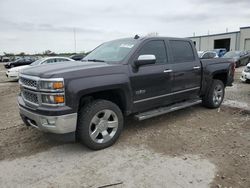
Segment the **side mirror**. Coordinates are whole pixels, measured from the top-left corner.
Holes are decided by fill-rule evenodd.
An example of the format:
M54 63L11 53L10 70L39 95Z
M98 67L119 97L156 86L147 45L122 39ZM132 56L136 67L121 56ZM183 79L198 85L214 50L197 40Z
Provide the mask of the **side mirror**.
M140 66L151 64L155 64L156 63L156 59L155 55L140 55L136 61L134 62L135 66L139 67Z

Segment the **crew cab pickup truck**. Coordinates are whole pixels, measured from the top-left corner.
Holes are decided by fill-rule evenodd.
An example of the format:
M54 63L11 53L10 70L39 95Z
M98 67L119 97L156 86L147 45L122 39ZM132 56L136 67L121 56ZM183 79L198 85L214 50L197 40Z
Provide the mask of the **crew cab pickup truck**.
M102 149L111 146L118 138L122 131L125 116L132 115L138 120L142 120L201 103L208 108L218 108L222 103L226 86L231 86L233 82L235 64L225 59L200 60L192 41L188 39L157 37L146 37L140 38L136 37L116 40L104 43L96 48L81 61L47 65L42 65L37 68L33 67L26 69L21 72L19 81L21 90L18 101L21 116L25 124L39 129L46 132L61 134L75 132L76 139L88 147L95 150Z

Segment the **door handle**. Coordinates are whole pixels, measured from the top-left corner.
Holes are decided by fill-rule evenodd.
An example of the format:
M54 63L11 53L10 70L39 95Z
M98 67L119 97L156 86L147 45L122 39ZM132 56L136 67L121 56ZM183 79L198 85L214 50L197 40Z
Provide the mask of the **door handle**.
M164 73L169 73L174 71L170 69L166 69L165 68Z
M192 68L195 70L200 69L200 66L196 66Z

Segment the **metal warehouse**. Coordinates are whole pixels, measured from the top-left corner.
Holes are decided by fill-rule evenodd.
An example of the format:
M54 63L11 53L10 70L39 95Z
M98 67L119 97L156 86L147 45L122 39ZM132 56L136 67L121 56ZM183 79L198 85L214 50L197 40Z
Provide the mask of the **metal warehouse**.
M190 37L190 39L195 42L193 43L195 44L198 51L203 51L215 49L220 48L225 48L228 50L226 51L234 50L238 50L245 51L243 50L249 51L250 49L250 26L246 27L241 27L239 31L222 33L218 34L207 35Z

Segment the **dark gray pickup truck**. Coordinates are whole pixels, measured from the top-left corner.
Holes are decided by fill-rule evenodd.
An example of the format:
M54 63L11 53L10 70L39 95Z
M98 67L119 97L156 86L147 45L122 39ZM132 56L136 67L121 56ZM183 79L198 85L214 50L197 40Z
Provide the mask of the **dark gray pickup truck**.
M218 108L223 100L225 87L232 85L234 75L235 65L225 59L200 60L192 41L187 39L156 37L135 38L137 37L106 42L95 49L81 61L68 63L62 63L47 65L42 65L36 68L25 69L20 75L19 79L21 91L18 97L18 102L21 116L26 125L30 125L44 131L60 134L75 132L77 139L91 149L102 149L112 145L118 138L123 128L123 122L124 116L133 115L137 120L142 120L201 103L205 106L211 108Z

